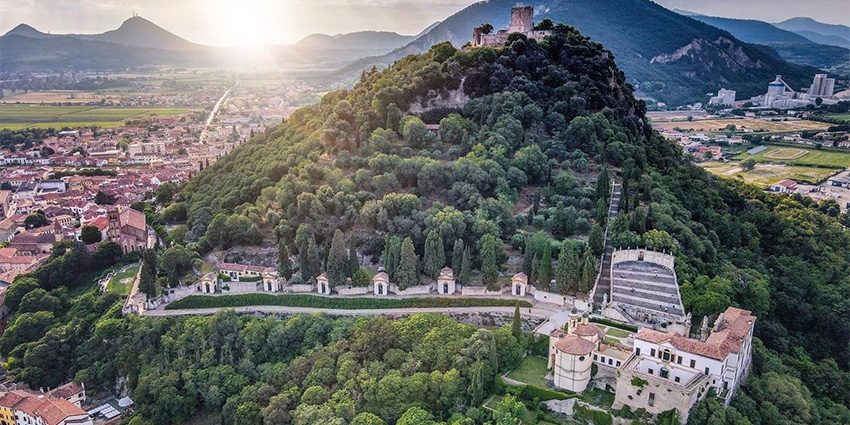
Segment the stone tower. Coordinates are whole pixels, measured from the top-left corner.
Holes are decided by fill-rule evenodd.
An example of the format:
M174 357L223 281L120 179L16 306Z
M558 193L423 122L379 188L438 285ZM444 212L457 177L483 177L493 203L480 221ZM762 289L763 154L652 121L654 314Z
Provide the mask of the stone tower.
M534 11L533 6L514 6L511 10L511 20L508 32L511 33L517 32L522 33L526 33L533 30L533 13Z

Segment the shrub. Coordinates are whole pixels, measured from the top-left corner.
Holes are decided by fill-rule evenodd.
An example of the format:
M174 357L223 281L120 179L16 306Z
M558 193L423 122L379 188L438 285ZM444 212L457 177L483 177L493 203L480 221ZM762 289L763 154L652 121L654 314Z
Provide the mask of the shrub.
M262 276L243 276L239 278L240 283L241 282L256 282L262 280Z

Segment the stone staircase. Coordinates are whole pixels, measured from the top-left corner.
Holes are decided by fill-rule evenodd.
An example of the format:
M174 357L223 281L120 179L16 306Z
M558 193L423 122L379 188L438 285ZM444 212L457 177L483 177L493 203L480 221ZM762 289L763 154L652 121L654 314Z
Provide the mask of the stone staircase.
M610 203L606 228L604 252L599 276L595 285L593 300L594 304L599 306L603 303L605 294L610 298L611 283L610 279L611 261L614 248L611 244L611 225L618 212L621 195L621 185L614 182Z

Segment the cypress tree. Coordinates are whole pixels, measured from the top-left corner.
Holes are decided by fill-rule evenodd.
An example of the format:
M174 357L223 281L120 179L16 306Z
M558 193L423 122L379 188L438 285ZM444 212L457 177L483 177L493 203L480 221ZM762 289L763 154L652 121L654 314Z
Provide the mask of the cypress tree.
M522 271L530 277L532 276L533 258L534 253L531 242L532 242L532 237L526 237L525 242L525 247L523 253L523 258Z
M321 273L321 261L318 249L313 238L308 238L302 245L300 252L300 263L302 276L306 281L311 281Z
M561 250L556 267L555 274L556 284L560 293L565 294L578 289L578 282L579 268L578 259L575 250L568 241L564 241Z
M596 277L596 266L595 259L589 249L585 251L584 258L582 262L582 266L580 288L579 287L581 293L588 293L594 284L594 281Z
M327 259L326 265L329 282L332 288L343 285L349 274L350 268L350 261L342 232L338 228L334 233Z
M495 290L498 281L499 269L497 249L498 250L496 238L492 235L487 234L482 239L481 257L482 263L482 283Z
M462 265L464 252L464 243L462 239L457 239L454 244L453 248L452 257L452 268L455 274L459 273Z
M402 243L400 257L395 275L398 287L403 290L407 288L418 284L417 261L418 260L412 240L407 236Z
M293 271L293 267L292 262L290 258L288 249L284 241L282 239L279 244L278 261L278 273L280 277L285 280L289 280L291 278Z
M351 276L360 269L360 262L358 257L354 239L352 238L349 243L349 271L348 275Z
M515 309L512 326L512 332L513 336L519 340L522 334L522 328L520 310L519 305L517 302Z
M387 237L385 245L384 257L385 269L388 274L390 281L395 281L395 274L399 261L401 241L399 237L394 235L391 235Z
M470 251L468 247L463 250L461 263L457 277L457 282L462 285L468 285L470 280L471 270L471 266Z
M551 282L552 276L552 267L551 248L551 244L547 243L545 247L538 271L538 281L542 288L548 290Z
M607 167L604 167L597 180L597 183L595 191L595 196L597 200L604 199L607 204L610 188L610 178Z
M148 299L154 298L156 296L157 286L157 261L156 254L151 250L145 250L142 255L142 264L140 274L139 291L145 294Z
M445 254L443 246L443 241L441 235L435 230L431 230L426 237L424 257L423 258L423 271L425 275L431 278L436 278L439 274L440 270L445 264Z
M602 228L598 224L594 224L591 228L589 236L588 245L590 249L594 256L598 256L601 255L604 248L604 237Z
M529 273L529 278L531 282L537 282L538 276L539 271L540 261L537 255L538 254L534 254L532 262L531 273L530 275Z

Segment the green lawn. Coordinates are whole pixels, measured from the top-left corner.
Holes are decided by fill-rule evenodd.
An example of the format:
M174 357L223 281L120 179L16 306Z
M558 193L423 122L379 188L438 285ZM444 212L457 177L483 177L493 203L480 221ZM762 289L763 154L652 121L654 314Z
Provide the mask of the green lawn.
M134 266L120 273L115 274L109 281L107 284L107 291L117 293L123 295L129 294L131 288L136 274L138 271L138 266Z
M606 330L606 334L609 336L617 338L624 338L628 337L631 333L619 329L608 327Z
M831 115L827 115L827 117L847 122L850 122L850 114L829 114Z
M610 409L614 401L615 396L614 393L596 388L583 392L580 397L583 401L603 408Z
M739 179L749 183L764 187L776 182L786 179L791 179L800 182L818 184L839 171L838 169L796 165L787 165L767 163L757 163L752 170L745 171L740 168L740 162L731 161L726 163L718 162L709 162L701 163L700 166L711 173L720 177Z
M125 120L133 118L146 118L153 115L164 116L173 116L194 110L189 108L138 108L83 106L61 106L30 104L0 104L0 128L18 129L27 128L40 128L85 127L89 126L108 127L115 127L123 124Z
M547 371L547 359L542 357L532 356L526 356L517 368L508 373L507 378L513 379L524 383L544 388L547 388L547 382L545 378Z
M745 152L737 155L733 158L740 160L751 158L757 162L780 163L826 167L841 168L845 168L850 167L850 152L846 152L830 150L825 149L821 150L801 146L783 145L779 146L775 145L770 145L765 151L752 155ZM796 151L805 152L802 156L796 157L791 154Z

